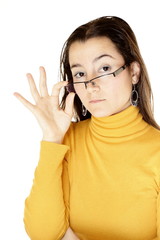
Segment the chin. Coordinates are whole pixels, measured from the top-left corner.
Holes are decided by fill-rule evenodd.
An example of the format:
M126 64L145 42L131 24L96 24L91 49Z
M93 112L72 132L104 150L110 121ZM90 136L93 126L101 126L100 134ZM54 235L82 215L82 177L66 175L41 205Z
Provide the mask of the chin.
M97 117L104 117L109 116L113 114L112 112L104 111L95 111L91 113L92 116Z
M131 105L130 102L126 102L128 103L123 104L110 107L109 106L107 107L108 106L101 108L97 108L91 109L90 113L91 113L92 116L97 117L105 117L113 115L122 111L127 108Z

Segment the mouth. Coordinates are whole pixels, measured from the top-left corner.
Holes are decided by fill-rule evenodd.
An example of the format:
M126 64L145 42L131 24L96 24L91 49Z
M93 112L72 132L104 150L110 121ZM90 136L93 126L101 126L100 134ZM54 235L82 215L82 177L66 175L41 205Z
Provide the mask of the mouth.
M106 100L107 99L97 99L89 101L89 103L93 104L102 102Z

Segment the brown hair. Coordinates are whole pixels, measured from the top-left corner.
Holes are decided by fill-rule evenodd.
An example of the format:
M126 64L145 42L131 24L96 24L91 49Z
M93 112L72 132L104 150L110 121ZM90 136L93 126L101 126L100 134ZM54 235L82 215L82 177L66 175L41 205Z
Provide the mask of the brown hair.
M139 98L138 106L142 115L144 120L149 124L158 129L160 129L154 118L153 113L153 96L149 79L148 73L140 52L136 38L134 33L128 24L122 19L118 17L111 17L102 17L89 22L77 28L69 37L65 43L62 50L60 68L63 81L67 81L72 82L73 80L69 62L69 50L72 43L76 41L85 41L88 39L96 37L106 37L110 39L115 45L127 64L137 61L140 65L141 70L140 73L139 81L136 85L136 89L140 97ZM77 94L76 95L74 101L74 108L76 113L77 119L79 121L90 118L92 116L88 111L86 116L82 116L82 104ZM65 90L61 103L61 107L64 108L65 106L65 102L68 92Z

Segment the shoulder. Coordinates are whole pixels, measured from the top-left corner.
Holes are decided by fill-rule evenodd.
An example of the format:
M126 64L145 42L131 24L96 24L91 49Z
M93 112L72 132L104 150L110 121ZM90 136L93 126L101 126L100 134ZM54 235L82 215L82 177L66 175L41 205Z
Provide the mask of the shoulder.
M78 134L83 134L81 135L85 134L86 130L87 130L90 123L90 120L92 119L87 119L82 121L76 122L72 122L68 133L76 135L76 134L80 135Z
M149 134L151 138L156 139L160 139L160 130L159 130L154 127L150 125L148 133L148 136Z
M150 125L149 126L148 131L145 133L143 139L144 137L144 143L149 146L151 146L155 149L159 149L160 151L160 130L157 129ZM143 143L143 140L142 141Z
M88 126L90 122L91 119L87 119L82 121L76 122L72 122L71 126L72 128L73 129L75 130L73 131L80 131L84 129L88 128Z
M66 142L70 141L72 142L76 139L80 138L80 136L83 140L83 137L85 134L88 128L90 121L90 119L87 119L82 121L76 122L72 122L69 129L68 130L65 136L64 141Z

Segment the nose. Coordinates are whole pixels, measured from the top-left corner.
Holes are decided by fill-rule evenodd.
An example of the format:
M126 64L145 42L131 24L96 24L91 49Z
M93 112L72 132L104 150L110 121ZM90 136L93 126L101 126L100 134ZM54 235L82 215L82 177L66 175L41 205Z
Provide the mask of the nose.
M85 82L84 81L85 87L87 90L87 85L90 84L93 86L97 85L96 84L95 81L90 80Z
M88 80L90 81L86 81L85 84L84 82L86 90L89 92L93 92L94 90L94 92L99 90L99 86L97 84L95 80Z

